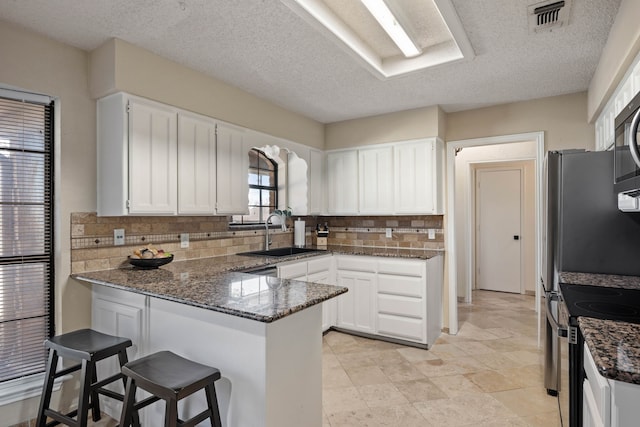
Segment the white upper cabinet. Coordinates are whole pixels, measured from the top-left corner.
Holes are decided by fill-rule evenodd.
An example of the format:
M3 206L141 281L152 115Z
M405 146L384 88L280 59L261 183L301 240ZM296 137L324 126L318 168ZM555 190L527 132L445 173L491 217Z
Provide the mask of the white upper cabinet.
M216 203L216 124L214 120L206 117L181 112L178 116L178 213L192 215L213 215L216 211L215 207Z
M252 144L249 139L247 130L227 124L218 124L216 141L217 147L216 169L217 187L217 194L216 213L221 214L248 214L248 173L249 161L248 152L251 148Z
M122 93L118 93L99 100L97 104L98 124L97 122L98 215L118 216L131 214L138 215L175 215L177 211L177 110L164 105Z
M327 209L329 214L337 214L341 215L358 213L358 154L357 150L346 150L342 151L329 152L326 157L327 163Z
M324 204L325 188L324 184L325 180L324 168L325 162L325 156L323 151L311 149L309 153L309 183L308 187L309 195L308 194L309 212L310 215L316 215L324 213Z
M374 215L443 214L443 178L444 144L439 138L426 138L422 139L362 147L352 150L329 151L326 156L327 186L326 190L327 210L329 214L345 215L356 214Z
M442 214L443 210L443 171L442 167L444 151L444 143L436 138L398 143L394 145L394 156L395 171L394 175L395 191L395 199L394 214Z
M359 161L358 165L359 175L359 212L362 214L386 214L394 212L393 201L393 196L394 186L393 149L391 145L378 148L369 148L359 150Z

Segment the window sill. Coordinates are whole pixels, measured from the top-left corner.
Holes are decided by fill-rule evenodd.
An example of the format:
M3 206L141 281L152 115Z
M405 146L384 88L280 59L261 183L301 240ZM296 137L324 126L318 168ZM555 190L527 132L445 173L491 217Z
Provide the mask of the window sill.
M45 373L41 373L13 380L0 384L0 406L8 405L8 404L24 400L41 395L44 382ZM66 375L55 380L54 383L53 391L57 391L61 388L62 382L72 378L72 375Z

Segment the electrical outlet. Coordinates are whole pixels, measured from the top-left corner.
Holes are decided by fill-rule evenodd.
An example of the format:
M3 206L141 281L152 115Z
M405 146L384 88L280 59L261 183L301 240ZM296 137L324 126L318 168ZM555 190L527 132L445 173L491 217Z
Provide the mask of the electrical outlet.
M435 229L428 229L428 239L432 239L431 240L435 239Z
M386 238L392 238L392 229L390 228L386 228Z
M188 248L189 246L189 234L187 233L182 233L180 236L180 247L183 248Z
M123 229L115 229L113 230L114 234L114 246L123 245L125 245L125 230Z

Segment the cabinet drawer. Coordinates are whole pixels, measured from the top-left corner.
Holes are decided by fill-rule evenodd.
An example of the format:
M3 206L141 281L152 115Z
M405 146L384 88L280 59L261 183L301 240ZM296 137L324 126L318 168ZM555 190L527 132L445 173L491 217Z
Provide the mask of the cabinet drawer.
M611 398L610 400L611 392L609 382L597 372L597 368L589 350L586 344L584 344L583 357L584 370L587 378L584 383L584 386L589 388L591 396L588 396L594 400L589 404L595 405L596 409L597 410L591 409L592 413L597 413L601 417L598 421L608 426L607 422L610 418Z
M376 269L376 262L372 260L365 257L349 256L339 256L336 261L337 269L340 270L358 271L375 273Z
M424 262L416 261L387 260L386 260L380 260L378 264L378 273L383 273L387 274L404 276L423 277L425 273L425 268L426 264Z
M424 311L424 305L422 299L402 296L379 294L378 297L378 313L384 313L397 315L422 319Z
M378 314L378 334L421 342L424 342L423 334L424 328L424 324L422 320L398 316L383 314Z
M286 279L298 278L306 276L307 272L307 262L299 262L298 263L279 265L278 268L278 277Z
M422 278L397 276L391 276L382 274L378 274L378 292L380 293L409 296L416 298L422 298L425 290L425 284Z
M323 271L330 271L331 267L332 256L323 256L323 257L311 260L307 262L307 274L311 274Z

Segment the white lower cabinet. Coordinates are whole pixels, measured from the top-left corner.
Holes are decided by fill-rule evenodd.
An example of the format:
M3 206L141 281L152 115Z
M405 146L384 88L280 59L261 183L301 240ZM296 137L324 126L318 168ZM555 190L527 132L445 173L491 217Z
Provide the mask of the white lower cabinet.
M368 272L344 270L338 270L336 274L336 285L348 288L348 292L338 297L338 307L337 326L349 329L356 331L374 334L376 332L375 323L375 272Z
M333 256L323 256L315 257L309 260L286 262L278 265L278 277L286 279L297 280L325 284L334 285L335 283L333 272ZM322 328L323 332L335 325L336 319L337 306L336 297L322 303Z
M323 303L323 332L334 326L343 330L411 342L430 347L440 335L442 322L442 309L443 257L438 256L425 260L337 254L284 263L278 265L278 277L297 280L342 286L348 288L348 292Z
M106 334L131 338L133 345L127 349L128 360L133 360L147 354L148 332L148 323L146 317L147 296L121 291L102 286L93 286L92 299L92 329ZM120 371L116 358L108 358L97 365L99 379L106 378ZM120 413L120 404L111 399L105 399L103 403L105 412L112 415ZM105 387L121 393L122 385L113 383ZM126 299L121 298L126 293Z
M583 383L583 427L624 427L638 424L640 417L640 408L638 404L640 400L640 385L607 379L600 375L586 343L584 349L584 370L586 377Z

